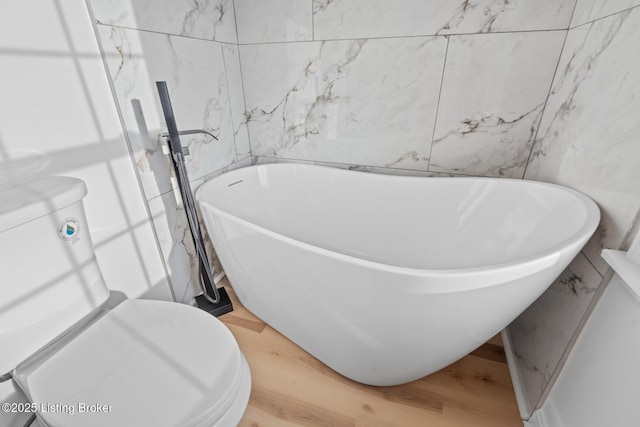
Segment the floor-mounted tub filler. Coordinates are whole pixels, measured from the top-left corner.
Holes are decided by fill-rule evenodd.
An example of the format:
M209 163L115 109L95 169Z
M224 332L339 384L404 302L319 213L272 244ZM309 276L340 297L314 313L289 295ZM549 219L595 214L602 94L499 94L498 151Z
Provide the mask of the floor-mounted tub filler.
M548 287L582 248L597 227L600 216L596 203L576 191L550 184L522 180L479 178L422 178L381 175L299 164L272 164L243 168L222 175L202 185L196 194L206 226L225 270L242 304L255 314L337 372L356 381L373 385L393 385L409 382L436 371L469 353L508 325Z

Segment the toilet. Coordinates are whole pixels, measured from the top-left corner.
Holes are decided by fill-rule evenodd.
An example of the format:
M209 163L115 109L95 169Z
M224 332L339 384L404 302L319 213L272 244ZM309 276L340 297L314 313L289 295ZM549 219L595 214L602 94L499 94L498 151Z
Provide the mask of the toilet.
M53 427L100 426L237 426L248 403L251 385L250 371L246 360L229 330L215 317L194 307L165 301L118 298L108 291L96 260L82 203L87 191L83 181L66 177L47 177L0 190L0 253L3 278L0 284L3 297L0 303L0 380L13 378L28 399L40 425Z

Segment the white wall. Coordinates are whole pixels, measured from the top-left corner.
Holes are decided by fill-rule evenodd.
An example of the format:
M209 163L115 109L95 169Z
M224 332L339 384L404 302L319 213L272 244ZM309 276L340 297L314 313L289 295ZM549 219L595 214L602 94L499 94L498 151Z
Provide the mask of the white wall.
M89 194L84 201L98 260L109 288L121 291L133 298L145 295L163 299L172 299L164 268L117 114L85 3L81 0L39 0L28 2L14 0L1 2L0 8L0 179L5 183L22 179L31 174L75 176L87 182Z
M89 193L84 202L97 257L109 289L122 291L131 298L144 297L171 300L172 296L166 273L119 120L87 9L83 0L5 0L0 3L0 186L25 179L30 175L65 175L84 179ZM13 382L0 383L0 401L20 401L24 397L15 391ZM22 426L29 414L0 414L0 426ZM2 252L10 249L0 247L0 273L11 266L2 265Z

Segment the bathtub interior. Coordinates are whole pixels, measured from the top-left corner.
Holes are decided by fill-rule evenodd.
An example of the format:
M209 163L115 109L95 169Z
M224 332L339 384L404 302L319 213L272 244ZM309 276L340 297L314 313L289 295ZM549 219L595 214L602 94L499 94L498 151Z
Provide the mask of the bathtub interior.
M571 241L590 235L597 223L594 213L595 204L581 194L549 184L519 180L480 178L421 178L370 174L306 165L281 164L244 168L221 176L201 188L198 194L199 202L273 232L313 246L357 258L398 267L439 270L473 268L512 263L548 253L556 247L561 248Z

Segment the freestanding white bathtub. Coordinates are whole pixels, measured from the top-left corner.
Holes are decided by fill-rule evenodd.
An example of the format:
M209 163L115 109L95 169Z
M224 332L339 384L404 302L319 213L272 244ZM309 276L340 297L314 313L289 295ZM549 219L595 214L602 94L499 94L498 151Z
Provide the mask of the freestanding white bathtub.
M381 175L299 164L271 164L243 168L221 175L202 185L196 196L216 251L233 287L245 307L334 370L358 382L373 385L395 385L415 380L438 370L472 351L508 325L555 280L593 233L601 217L595 202L573 190L541 182L485 178L422 178Z

